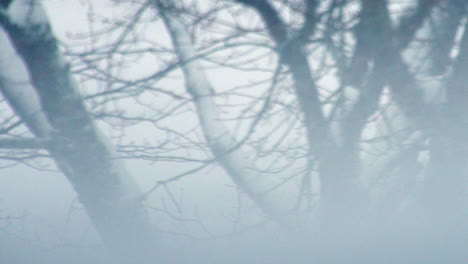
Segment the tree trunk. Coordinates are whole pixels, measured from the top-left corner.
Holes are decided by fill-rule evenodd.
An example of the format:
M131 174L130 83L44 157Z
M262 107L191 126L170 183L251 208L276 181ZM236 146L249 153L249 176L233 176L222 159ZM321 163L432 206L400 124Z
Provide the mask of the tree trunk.
M93 224L105 243L119 260L132 263L152 259L155 246L155 233L149 222L142 204L142 193L133 178L125 169L111 146L95 125L88 113L70 72L69 66L60 53L57 41L52 32L45 13L38 1L16 0L9 8L9 14L3 10L0 16L1 24L9 36L14 47L26 66L32 85L31 91L37 94L43 112L48 120L41 120L52 128L45 136L37 127L37 119L28 118L24 120L33 133L44 140L47 149L60 169L67 177L77 193L80 201L84 206ZM18 113L28 107L19 101L10 102ZM20 17L26 13L30 17ZM3 86L7 90L13 87Z

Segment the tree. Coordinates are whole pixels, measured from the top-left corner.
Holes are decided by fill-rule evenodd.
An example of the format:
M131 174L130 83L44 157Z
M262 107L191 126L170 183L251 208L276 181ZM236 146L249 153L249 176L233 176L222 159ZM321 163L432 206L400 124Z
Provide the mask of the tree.
M29 148L38 144L45 148L73 185L103 238L115 250L127 249L132 257L142 255L157 246L141 201L158 188L199 171L215 163L219 164L236 185L271 219L281 226L294 227L296 213L309 212L315 198L312 191L319 182L319 209L311 212L315 220L306 225L320 230L317 240L335 244L342 239L347 247L369 231L386 235L398 229L418 230L434 238L442 234L457 246L466 214L468 120L462 113L467 110L467 88L464 82L468 65L467 5L465 1L431 0L405 1L366 0L294 1L241 0L225 1L117 1L131 9L129 15L117 21L102 20L102 33L91 32L93 46L90 52L71 48L68 54L75 62L76 76L106 84L104 89L86 94L87 104L96 108L88 110L74 83L72 74L36 1L16 0L11 7L5 1L0 18L1 24L30 75L30 84L19 87L7 81L11 74L1 72L0 87L5 98L37 139L5 140L4 146ZM140 191L114 159L117 155L93 123L92 117L102 120L110 118L128 122L149 122L172 138L158 145L124 144L118 147L122 153L135 158L194 162L201 165L173 177L161 180L146 193ZM210 81L210 66L241 76L257 75L264 80L231 88L217 86ZM167 127L163 120L193 113L198 117L199 125L194 129ZM134 66L134 57L142 60L156 57L155 69L148 74L126 75L122 71ZM136 102L150 113L138 116L122 113L117 107L104 107L122 100ZM285 196L279 189L290 188L289 179L299 179L295 191L297 203L281 203ZM165 26L172 44L148 35L147 26ZM33 19L22 18L13 12L30 8ZM139 97L143 94L164 97L147 103ZM172 76L183 77L185 84L179 83L163 83ZM223 97L238 103L238 107L220 103ZM389 198L377 199L383 188L388 188ZM32 102L26 102L19 89L33 96ZM384 223L388 218L397 219L398 224ZM402 210L404 201L412 201L412 205ZM108 36L111 41L101 41L101 36Z
M12 53L12 45L22 61L17 63L21 75L19 80L14 79L17 75L6 72L1 79L1 90L11 106L44 148L48 151L55 162L72 184L92 221L104 240L114 252L124 257L130 256L132 258L142 253L141 248L151 243L154 239L154 232L147 220L141 201L142 194L132 178L125 170L124 166L114 159L116 154L105 138L95 126L86 109L70 71L68 63L64 59L39 1L14 1L9 8L9 2L4 3L1 12L1 25L10 42L4 38L3 43L5 51Z

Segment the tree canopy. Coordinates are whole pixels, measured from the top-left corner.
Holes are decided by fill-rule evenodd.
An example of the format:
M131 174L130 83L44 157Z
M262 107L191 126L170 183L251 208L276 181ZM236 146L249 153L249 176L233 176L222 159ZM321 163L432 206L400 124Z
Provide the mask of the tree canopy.
M20 164L60 171L72 186L98 234L116 260L126 263L163 263L171 253L163 252L164 244L176 242L165 238L181 230L166 229L160 218L163 213L171 221L197 222L206 232L205 237L214 239L201 217L185 211L182 198L170 191L185 181L207 173L212 178L228 178L239 198L228 204L235 232L253 233L267 226L285 234L295 254L280 250L281 240L259 242L251 247L261 250L267 248L279 264L292 260L331 263L375 261L394 256L397 262L438 260L453 263L464 258L463 243L467 237L468 111L468 38L467 25L468 3L463 0L320 0L170 0L89 2L86 24L81 31L59 36L44 9L49 1L15 0L0 2L0 90L4 100L0 132L0 162L6 166ZM131 172L136 161L151 164L154 185L142 187L141 176ZM228 260L238 264L246 253L248 263L256 263L248 248L241 248ZM212 187L211 180L193 181L208 193Z

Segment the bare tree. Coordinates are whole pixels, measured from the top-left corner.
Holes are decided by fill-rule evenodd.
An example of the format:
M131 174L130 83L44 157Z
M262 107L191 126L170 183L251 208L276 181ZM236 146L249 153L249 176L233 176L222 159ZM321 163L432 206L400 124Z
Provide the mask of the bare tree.
M346 219L343 223L335 223L331 226L354 225L366 217L369 205L368 191L360 182L362 178L362 170L360 148L363 130L368 126L370 117L378 112L385 87L391 91L392 98L415 126L411 125L411 131L422 131L426 139L433 136L433 117L438 116L437 120L448 120L447 114L439 113L440 104L432 105L424 100L431 91L427 88L417 86L423 85L419 79L428 74L415 69L411 61L406 62L402 57L403 52L412 53L412 48L407 48L409 44L416 45L416 33L430 26L428 20L438 20L437 24L452 25L447 31L452 46L461 44L455 41L455 32L460 30L460 18L466 15L464 4L432 1L419 1L398 20L392 19L390 7L385 1L360 1L361 9L355 14L360 18L351 31L346 21L354 19L342 11L352 9L356 1L325 1L321 3L314 1L305 1L294 9L295 2L276 3L301 15L302 24L296 25L294 20L288 24L282 17L273 4L266 1L237 1L255 10L258 15L275 46L272 51L277 54L280 64L287 67L292 79L308 141L309 162L316 161L321 187L321 214L327 224ZM328 52L336 64L336 77L341 83L334 95L339 98L330 114L324 112L323 100L318 97L320 93L316 80L320 78L313 68L307 57L313 58L315 54L308 52L307 47L312 47L321 52ZM177 40L181 35L180 31L175 33L170 21L168 25L181 61L190 60L188 49L189 34L183 42ZM202 84L206 90L204 97L212 96L213 90L210 84L196 80L193 76L203 76L198 65L196 74L188 70L190 63L184 69L188 88ZM335 43L339 38L345 46L351 42L345 38L350 33L355 37L354 51L350 53ZM347 99L346 91L351 86L359 95L345 106L341 103ZM453 12L454 8L458 10L458 15L450 17L450 22L441 22L448 17L437 13ZM421 144L421 136L414 136L410 144ZM173 12L183 13L187 8L173 6ZM446 73L444 85L449 85L452 75ZM462 172L457 186L465 186ZM431 45L442 45L434 39ZM463 200L463 191L456 196ZM440 53L448 52L446 46ZM455 142L465 142L461 137ZM433 77L432 83L436 82L437 77ZM456 157L466 157L460 153ZM449 204L462 204L455 201ZM327 67L323 63L318 67ZM202 119L204 113L198 113ZM201 97L195 93L194 98ZM460 125L465 122L454 122ZM426 177L427 182L433 182ZM205 134L210 132L205 129ZM405 151L398 155L404 155Z
M78 194L80 201L85 207L89 216L103 239L116 254L134 259L143 253L142 248L151 249L155 237L141 202L142 194L131 176L126 171L124 166L117 161L115 152L106 139L96 127L87 111L71 74L69 66L63 57L55 37L52 32L45 13L38 1L8 1L2 4L0 19L3 33L9 37L3 39L4 52L16 52L19 56L14 63L18 67L11 72L3 72L9 68L2 68L1 90L14 110L22 119L41 145L48 151L62 172L66 175Z
M468 66L467 4L462 0L430 0L396 1L374 0L282 1L254 0L206 1L159 0L147 1L115 1L128 8L128 15L114 19L104 19L96 24L99 30L89 32L90 48L68 46L61 50L37 1L2 1L0 20L4 33L2 50L20 55L14 59L22 76L3 68L0 72L0 87L3 95L21 121L11 118L3 122L5 137L0 147L17 150L18 160L25 160L24 153L37 157L48 153L73 185L103 239L114 249L144 255L158 245L142 204L143 200L159 188L218 164L242 193L246 194L267 217L283 226L294 227L297 215L311 214L313 219L307 226L322 230L316 239L331 242L341 237L350 243L376 226L383 232L407 228L436 235L443 234L457 242L466 214L468 132L466 79ZM185 162L191 168L171 176L158 178L155 185L146 192L140 191L116 157L121 157L163 162ZM128 127L135 124L152 126L156 134L164 135L157 144L129 142L126 138ZM107 122L122 134L116 147L111 146L96 127L95 122ZM124 72L149 59L154 60L147 71L131 75ZM17 122L24 122L32 135L18 139ZM214 71L224 71L234 78L221 83L215 81ZM131 104L144 114L134 114L117 105L121 102ZM73 75L89 86L79 93ZM198 122L176 125L178 115L184 121L196 117ZM70 66L61 55L66 54L71 61ZM289 200L285 190L296 197ZM398 219L394 226L387 219ZM313 204L318 202L318 210L313 210Z

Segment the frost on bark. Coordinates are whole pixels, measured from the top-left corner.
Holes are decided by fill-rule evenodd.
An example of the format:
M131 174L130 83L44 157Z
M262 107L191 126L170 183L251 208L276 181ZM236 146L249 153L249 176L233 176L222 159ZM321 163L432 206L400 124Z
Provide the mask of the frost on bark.
M28 0L19 0L11 3L8 9L0 8L0 24L8 36L14 49L21 59L14 58L13 51L6 38L2 37L3 55L9 53L15 61L15 76L21 76L21 82L16 82L7 68L2 68L0 83L2 92L16 112L21 116L35 136L46 139L45 145L58 166L72 184L96 229L110 249L120 257L135 259L145 259L144 255L154 251L155 237L142 204L142 193L132 177L121 162L115 159L117 155L89 116L76 84L70 72L69 66L62 55L45 13L38 1Z

